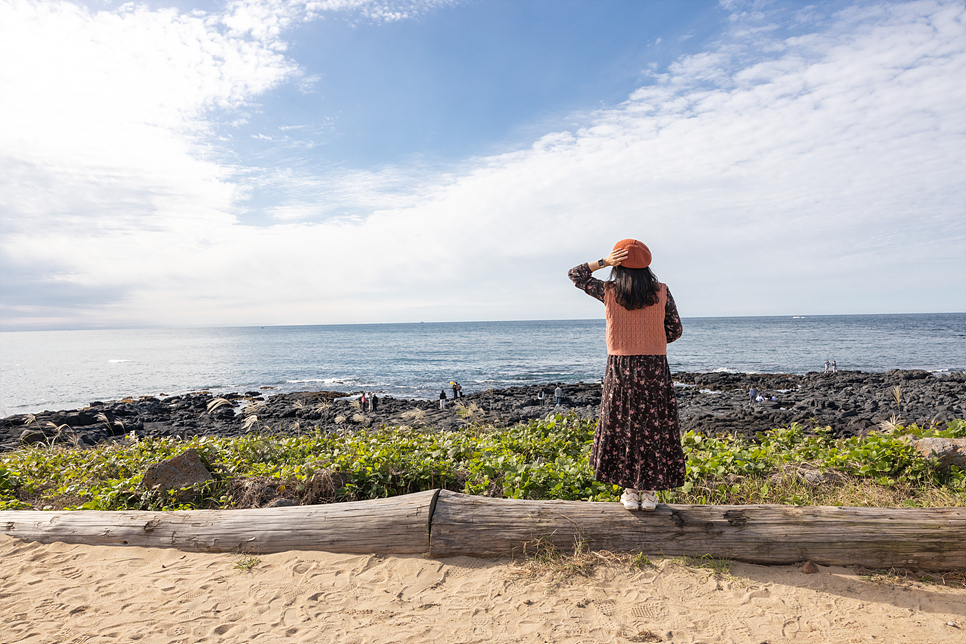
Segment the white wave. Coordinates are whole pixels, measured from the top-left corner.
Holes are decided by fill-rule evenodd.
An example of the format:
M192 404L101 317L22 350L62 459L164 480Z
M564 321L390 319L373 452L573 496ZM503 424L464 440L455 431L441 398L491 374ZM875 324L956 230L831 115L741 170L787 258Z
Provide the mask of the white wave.
M357 377L353 376L346 376L348 377L330 378L304 379L290 380L285 381L286 384L305 384L312 383L335 384L354 384L359 382Z
M120 363L131 362L131 360L125 359L112 359L107 361L110 363Z

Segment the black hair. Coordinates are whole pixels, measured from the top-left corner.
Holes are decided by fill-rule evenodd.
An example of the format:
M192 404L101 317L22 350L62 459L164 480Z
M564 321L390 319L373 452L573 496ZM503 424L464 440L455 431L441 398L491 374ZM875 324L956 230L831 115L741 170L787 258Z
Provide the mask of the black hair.
M628 310L634 310L657 304L659 300L657 290L658 281L656 276L649 267L635 269L616 266L612 270L611 277L616 302Z

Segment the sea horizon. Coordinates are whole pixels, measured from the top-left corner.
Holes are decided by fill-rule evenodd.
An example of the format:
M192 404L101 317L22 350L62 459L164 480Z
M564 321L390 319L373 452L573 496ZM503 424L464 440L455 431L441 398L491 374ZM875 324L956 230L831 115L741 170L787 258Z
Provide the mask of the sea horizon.
M466 391L558 382L596 382L602 377L606 358L603 319L569 319L561 320L532 320L213 327L141 327L122 329L0 331L0 416L82 407L95 400L115 400L130 396L174 395L205 390L214 394L259 392L267 394L315 390L354 392L369 391L397 397L433 398L452 381L460 381ZM966 313L878 314L683 317L684 335L667 349L671 372L805 373L824 370L824 360L835 361L839 371L883 372L892 369L923 369L937 374L966 370Z
M238 329L273 328L330 327L384 326L422 324L473 324L496 323L561 322L604 321L603 317L597 318L551 318L475 320L451 320L447 321L431 320L389 322L304 323L296 324L223 324L201 325L146 325L91 327L22 328L11 329L0 327L0 335L7 333L25 333L146 330ZM946 311L942 312L908 313L867 313L799 314L739 315L713 316L681 316L682 321L693 320L737 320L757 318L766 319L796 319L830 317L874 317L879 316L966 315L966 311Z

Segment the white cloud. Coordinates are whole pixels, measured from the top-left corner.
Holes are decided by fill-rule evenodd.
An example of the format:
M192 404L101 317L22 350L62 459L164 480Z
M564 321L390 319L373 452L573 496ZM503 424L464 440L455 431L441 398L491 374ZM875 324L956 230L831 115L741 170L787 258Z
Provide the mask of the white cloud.
M233 38L219 31L212 18L189 16L170 11L153 12L127 5L118 11L93 13L66 2L33 3L16 1L0 3L0 79L4 97L0 114L6 126L0 130L0 193L5 213L18 213L4 224L19 230L26 217L45 227L71 224L83 229L89 219L127 226L150 215L154 226L161 225L169 218L222 209L225 221L235 187L227 181L225 169L205 159L203 143L208 134L206 113L214 109L236 107L298 72L295 65L262 43Z
M320 174L281 168L249 176L206 155L208 111L240 106L301 73L284 55L283 29L306 8L291 4L236 3L226 19L137 9L94 14L67 4L37 5L1 3L0 24L18 24L13 42L0 32L0 61L26 60L0 68L0 118L20 125L0 133L3 262L17 278L5 285L3 325L270 324L427 320L591 317L601 312L565 280L568 267L601 256L616 239L636 235L653 248L657 274L669 282L684 315L934 311L961 308L966 232L964 213L966 34L962 4L931 2L859 6L822 21L821 29L782 39L763 7L735 16L733 32L715 49L679 60L619 107L594 113L579 130L549 134L517 151L440 168L341 169ZM276 224L257 228L238 222L242 199L255 188L288 195L267 209ZM347 1L306 5L311 13L337 5L378 17L404 14L400 6ZM277 18L256 26L267 6Z

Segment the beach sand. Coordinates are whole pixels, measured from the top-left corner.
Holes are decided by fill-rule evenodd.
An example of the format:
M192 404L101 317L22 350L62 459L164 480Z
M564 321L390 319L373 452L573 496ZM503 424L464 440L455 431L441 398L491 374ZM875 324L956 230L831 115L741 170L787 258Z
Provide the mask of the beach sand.
M671 560L655 560L655 567L632 568L627 561L596 564L587 576L575 574L563 577L546 568L535 576L517 562L468 558L428 559L416 556L363 556L301 551L262 555L250 570L237 567L243 555L189 553L172 549L27 543L0 536L0 643L196 642L376 643L435 642L594 643L598 642L761 643L800 642L831 643L901 642L954 644L966 642L966 589L892 578L876 580L847 569L819 567L817 574L803 574L798 566L762 566L737 563L724 575Z

